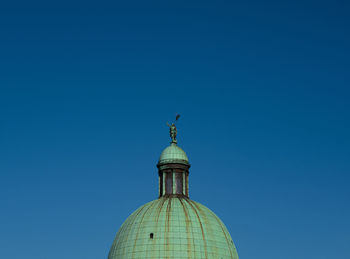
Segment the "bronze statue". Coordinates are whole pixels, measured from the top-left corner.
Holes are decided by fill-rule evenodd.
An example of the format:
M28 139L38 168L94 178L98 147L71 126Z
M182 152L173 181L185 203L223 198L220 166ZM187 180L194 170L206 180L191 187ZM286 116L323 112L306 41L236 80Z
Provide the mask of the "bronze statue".
M178 119L179 119L180 115L178 114L177 113L175 122L170 124L167 121L167 125L169 128L170 138L171 136L172 141L171 143L177 144L177 138L176 140L177 133L177 129L175 124Z

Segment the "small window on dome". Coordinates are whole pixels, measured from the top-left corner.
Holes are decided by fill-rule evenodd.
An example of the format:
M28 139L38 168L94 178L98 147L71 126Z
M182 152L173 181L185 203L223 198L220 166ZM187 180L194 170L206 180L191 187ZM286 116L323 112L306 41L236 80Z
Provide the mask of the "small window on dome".
M154 233L150 233L150 239L153 239L154 235Z

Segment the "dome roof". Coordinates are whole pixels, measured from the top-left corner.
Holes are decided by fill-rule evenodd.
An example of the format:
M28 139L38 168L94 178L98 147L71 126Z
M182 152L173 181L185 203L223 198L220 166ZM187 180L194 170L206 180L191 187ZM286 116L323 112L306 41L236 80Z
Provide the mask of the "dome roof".
M236 249L229 233L220 219L210 210L204 206L187 198L171 197L173 198L162 198L148 203L136 210L133 214L129 216L120 229L115 239L109 254L108 259L124 259L128 258L157 259L162 259L166 258L175 259L185 258L230 259L238 259Z
M161 165L161 164L174 163L182 163L188 165L189 165L189 161L187 156L183 149L182 149L179 147L174 143L171 144L171 145L164 149L160 156L158 164Z

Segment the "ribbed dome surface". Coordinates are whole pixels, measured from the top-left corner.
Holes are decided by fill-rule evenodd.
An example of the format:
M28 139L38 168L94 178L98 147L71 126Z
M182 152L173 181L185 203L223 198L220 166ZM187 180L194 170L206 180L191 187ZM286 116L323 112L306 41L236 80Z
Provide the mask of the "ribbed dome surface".
M108 259L216 259L238 259L236 249L229 233L224 225L218 217L210 210L204 206L187 198L168 197L164 197L157 200L147 203L135 211L123 224L116 236L109 254Z
M189 164L189 160L184 150L177 146L176 144L172 143L171 145L164 149L160 156L159 160L159 164L174 163L180 163Z

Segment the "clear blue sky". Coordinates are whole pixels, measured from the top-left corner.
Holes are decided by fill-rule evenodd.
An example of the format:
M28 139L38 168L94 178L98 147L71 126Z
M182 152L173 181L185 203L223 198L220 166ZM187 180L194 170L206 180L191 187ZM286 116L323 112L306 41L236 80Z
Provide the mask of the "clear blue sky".
M349 1L126 1L128 6L114 1L50 1L1 3L0 16L0 259L105 259L116 233L125 218L141 205L157 197L157 158L169 142L167 123L179 112L182 116L178 124L179 144L187 153L191 161L190 190L191 198L208 206L224 221L232 236L242 259L350 259L350 222L349 190L350 172L350 35Z

